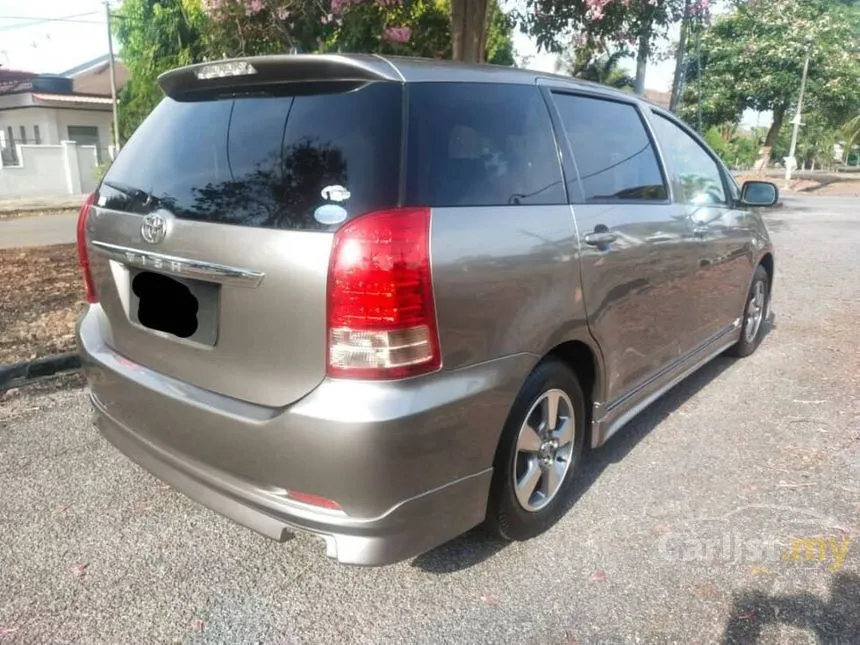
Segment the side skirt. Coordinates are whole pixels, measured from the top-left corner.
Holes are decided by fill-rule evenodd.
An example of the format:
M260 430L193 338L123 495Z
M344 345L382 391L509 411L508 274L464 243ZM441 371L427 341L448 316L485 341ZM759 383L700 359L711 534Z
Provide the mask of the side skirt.
M593 407L592 436L592 449L600 446L643 410L673 387L729 348L738 341L742 319L738 318L733 323L704 342L685 355L669 364L633 389L608 403L595 402Z

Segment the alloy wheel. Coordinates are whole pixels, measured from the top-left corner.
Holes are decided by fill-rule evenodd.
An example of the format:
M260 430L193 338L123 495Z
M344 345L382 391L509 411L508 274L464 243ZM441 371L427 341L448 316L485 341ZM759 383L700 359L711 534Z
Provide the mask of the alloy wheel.
M539 511L552 501L558 492L571 466L575 435L575 422L574 407L568 395L560 389L550 389L543 393L534 403L526 416L518 435L512 475L515 495L520 506L525 510L531 512Z
M762 323L764 316L766 302L765 289L765 283L759 280L755 285L746 309L745 339L748 343L752 343L756 338Z

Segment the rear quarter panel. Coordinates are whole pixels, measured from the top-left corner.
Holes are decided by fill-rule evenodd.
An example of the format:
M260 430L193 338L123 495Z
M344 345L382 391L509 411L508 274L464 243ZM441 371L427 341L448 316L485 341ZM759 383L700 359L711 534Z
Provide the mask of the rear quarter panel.
M587 328L580 279L578 237L572 210L568 205L526 206L447 208L433 209L431 243L432 265L440 338L444 368L451 370L509 355L524 353L532 355L535 363L555 346L567 340L579 339L592 344Z

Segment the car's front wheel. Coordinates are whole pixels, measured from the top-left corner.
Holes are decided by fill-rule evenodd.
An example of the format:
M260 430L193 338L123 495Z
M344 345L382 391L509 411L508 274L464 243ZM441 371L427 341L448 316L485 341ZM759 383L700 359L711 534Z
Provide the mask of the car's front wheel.
M727 351L728 355L736 357L747 357L755 351L763 338L769 310L770 298L770 281L767 273L763 266L759 265L755 271L749 293L745 302L741 328L741 336L739 341Z
M539 364L526 381L512 408L502 433L495 460L486 524L494 532L507 540L525 540L540 534L554 524L566 510L572 492L576 467L581 456L585 431L585 412L584 397L576 377L564 363L556 359L548 359Z

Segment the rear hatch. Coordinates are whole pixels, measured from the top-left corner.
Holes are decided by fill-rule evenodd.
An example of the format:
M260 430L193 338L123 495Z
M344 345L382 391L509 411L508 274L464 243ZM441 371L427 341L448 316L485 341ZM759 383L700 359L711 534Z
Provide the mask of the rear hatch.
M333 233L343 221L367 211L396 206L399 199L403 88L383 61L363 61L344 57L283 56L188 68L167 74L159 80L168 95L132 136L104 177L87 218L86 234L95 290L106 317L105 340L121 356L188 383L229 396L263 405L282 406L297 400L318 385L326 373L326 281Z

